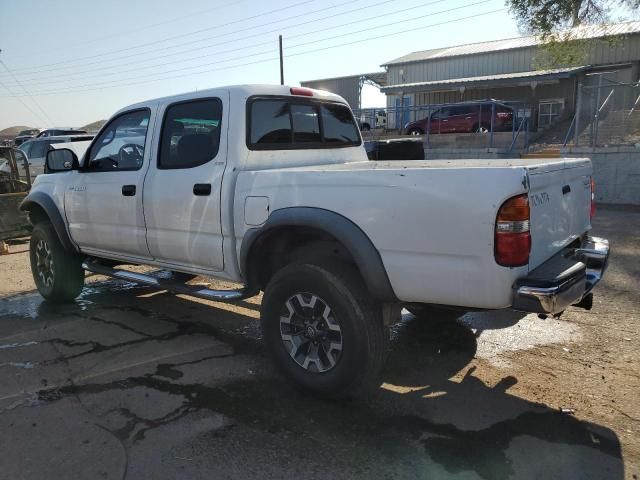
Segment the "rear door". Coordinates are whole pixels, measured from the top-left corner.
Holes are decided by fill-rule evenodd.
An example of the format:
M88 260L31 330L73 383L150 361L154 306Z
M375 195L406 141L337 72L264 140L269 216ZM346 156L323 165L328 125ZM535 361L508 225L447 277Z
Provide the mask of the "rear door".
M531 226L532 246L529 267L535 268L590 229L591 177L591 164L589 160L558 160L553 162L528 167L530 189L529 196L531 211Z
M157 260L179 267L216 272L224 269L223 248L223 238L221 224L221 186L226 164L229 95L223 98L211 97L173 103L166 106L162 122L157 128L159 147L144 184L144 211L147 229L147 241L151 255Z
M472 111L472 107L468 106L460 105L451 108L451 117L449 117L449 125L450 131L460 133L468 133L470 130L469 125Z

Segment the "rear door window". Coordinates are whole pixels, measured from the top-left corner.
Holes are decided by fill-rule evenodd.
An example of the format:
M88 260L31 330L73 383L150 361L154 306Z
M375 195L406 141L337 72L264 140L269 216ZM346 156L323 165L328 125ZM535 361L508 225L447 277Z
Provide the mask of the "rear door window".
M451 110L450 114L453 116L461 115L468 115L472 113L472 107L470 106L455 106L457 107L452 107Z
M222 101L217 98L211 98L173 104L168 107L165 116L162 131L158 164L158 169L171 169L190 168L205 164L216 157L219 149L222 114Z

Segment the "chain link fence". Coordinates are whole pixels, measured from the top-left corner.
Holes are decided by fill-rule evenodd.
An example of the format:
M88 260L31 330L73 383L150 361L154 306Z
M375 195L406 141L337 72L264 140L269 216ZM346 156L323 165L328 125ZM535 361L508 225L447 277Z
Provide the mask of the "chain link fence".
M526 149L529 139L529 131L531 127L531 106L519 103L506 103L492 100L445 104L415 105L401 104L395 107L353 110L366 141L402 136L422 137L426 148L493 148L501 150Z
M634 84L616 82L603 75L598 75L587 79L587 83L578 85L576 113L564 143L579 146L599 147L613 145L633 145L640 144L640 82Z

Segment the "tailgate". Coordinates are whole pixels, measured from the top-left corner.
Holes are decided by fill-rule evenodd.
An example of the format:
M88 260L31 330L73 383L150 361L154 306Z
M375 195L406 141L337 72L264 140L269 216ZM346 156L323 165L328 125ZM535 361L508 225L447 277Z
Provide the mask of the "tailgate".
M591 181L592 169L590 159L561 159L536 166L528 167L529 183L530 187L529 196L531 211L531 231L532 243L529 268L534 269L590 229Z

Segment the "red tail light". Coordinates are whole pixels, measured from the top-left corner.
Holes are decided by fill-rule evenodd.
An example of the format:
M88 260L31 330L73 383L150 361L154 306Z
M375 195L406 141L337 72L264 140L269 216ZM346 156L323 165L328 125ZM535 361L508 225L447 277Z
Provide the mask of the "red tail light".
M591 221L594 218L596 210L595 191L595 182L592 176L591 179L591 202L590 213L590 217Z
M312 97L314 92L310 89L302 87L293 87L289 90L292 95L305 96Z
M495 258L497 263L502 266L511 267L522 266L528 264L531 247L530 222L530 212L528 196L526 194L510 198L503 204L498 212L495 229Z

